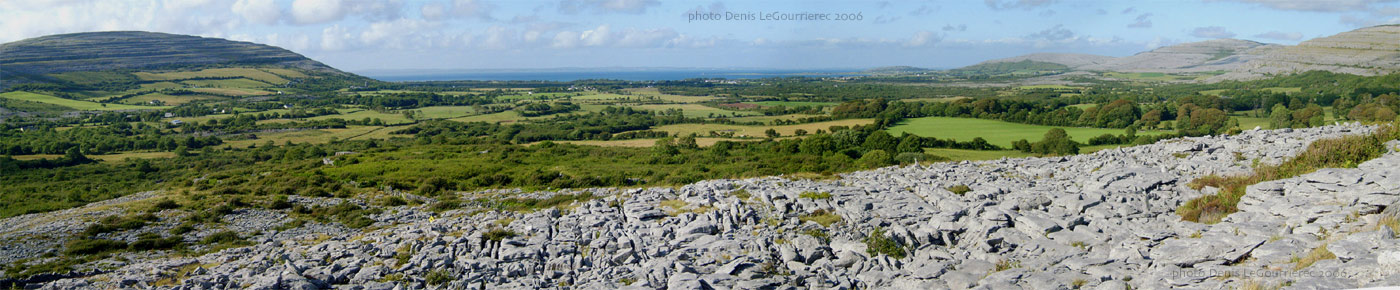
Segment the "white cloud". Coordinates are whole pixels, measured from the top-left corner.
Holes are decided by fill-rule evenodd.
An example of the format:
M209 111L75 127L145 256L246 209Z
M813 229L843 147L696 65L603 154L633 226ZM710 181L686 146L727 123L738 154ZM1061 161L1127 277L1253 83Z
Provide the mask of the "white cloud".
M932 46L941 41L942 37L941 35L933 32L927 31L920 31L913 36L905 45L907 47L921 47Z
M1003 10L1016 9L1018 8L1028 10L1039 7L1048 6L1056 2L1058 0L985 0L985 4L989 7L995 10Z
M1298 11L1327 12L1354 11L1369 11L1375 9L1377 4L1390 3L1394 3L1398 0L1211 0L1218 1L1246 3L1279 10Z
M424 19L431 20L437 20L442 19L446 16L447 12L447 8L442 3L432 2L423 4L420 8L420 14Z
M620 13L639 14L645 12L648 7L662 4L656 0L561 0L558 6L560 12L568 14L574 14L585 11L591 11L595 13Z
M321 39L320 48L327 51L336 51L349 49L349 44L352 40L353 36L344 28L337 24L323 28Z
M579 46L580 36L579 32L569 31L561 31L563 32L556 33L550 47L564 49L574 48Z
M1196 37L1205 38L1233 38L1236 34L1222 27L1216 26L1210 26L1208 27L1200 27L1196 28L1191 31L1191 35Z
M281 15L281 10L273 0L239 0L232 5L233 12L252 22L265 25L273 25L280 21Z
M610 29L609 25L605 24L594 29L583 31L580 36L583 45L588 46L600 46L605 44L609 41L610 35Z
M324 23L339 20L343 18L345 14L345 8L342 0L295 0L291 5L290 12L294 19L297 23L306 24Z

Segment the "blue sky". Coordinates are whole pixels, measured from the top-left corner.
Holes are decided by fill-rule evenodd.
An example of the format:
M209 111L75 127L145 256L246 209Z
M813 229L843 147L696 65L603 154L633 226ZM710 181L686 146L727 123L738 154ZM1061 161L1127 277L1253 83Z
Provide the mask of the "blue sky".
M1289 44L1372 25L1400 23L1400 0L1194 0L1100 1L1048 0L894 1L533 0L517 1L475 0L395 1L329 0L175 0L135 1L49 0L27 1L4 0L0 2L0 43L56 33L117 30L143 30L217 37L279 45L345 70L651 67L861 68L894 65L946 68L964 66L985 60L1038 52L1069 52L1124 56L1167 45L1218 38L1238 38L1270 43ZM770 13L858 14L858 20L689 20L690 13L751 14L757 17Z

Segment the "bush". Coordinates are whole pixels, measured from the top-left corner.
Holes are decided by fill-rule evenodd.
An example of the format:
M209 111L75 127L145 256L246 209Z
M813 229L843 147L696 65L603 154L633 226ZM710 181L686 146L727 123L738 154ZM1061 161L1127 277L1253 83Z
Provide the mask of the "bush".
M800 194L799 197L802 198L815 199L813 200L822 199L829 199L833 196L827 192L816 192L808 191Z
M140 251L157 250L177 248L183 243L183 239L179 236L175 236L164 238L157 234L148 234L150 233L142 235L137 241L131 243L127 248L134 251Z
M65 255L73 256L78 255L87 255L103 253L122 250L129 247L125 242L102 239L85 239L76 239L68 242L64 251Z
M894 240L884 236L883 228L875 228L864 240L864 242L867 246L867 254L874 256L879 254L883 254L895 259L903 259L906 255L905 250Z
M494 229L483 234L482 238L490 241L497 242L501 241L505 239L510 238L517 236L517 233L508 230L500 229Z
M438 269L430 272L424 278L426 283L433 286L445 284L453 279L452 275L449 270L443 269Z
M222 231L210 235L201 240L201 244L213 244L234 243L238 243L244 241L244 239L234 232L230 231Z
M126 230L138 229L143 227L150 221L158 220L158 218L150 214L141 214L143 215L125 216L108 216L102 219L97 223L91 225L84 231L84 235L89 236L93 236L104 233Z
M181 207L178 203L172 200L168 199L163 199L153 205L153 211L157 211L171 209L177 209Z

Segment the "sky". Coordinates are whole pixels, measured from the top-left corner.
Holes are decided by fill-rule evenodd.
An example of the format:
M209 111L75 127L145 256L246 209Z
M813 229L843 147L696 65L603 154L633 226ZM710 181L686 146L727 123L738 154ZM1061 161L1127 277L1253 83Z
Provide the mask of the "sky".
M904 65L933 68L955 68L986 60L1040 52L1062 52L1125 56L1168 45L1220 38L1233 38L1285 45L1369 26L1400 23L1400 0L1165 0L1119 1L1070 0L846 1L818 0L434 0L430 1L296 0L164 0L138 1L50 0L0 0L0 43L53 34L94 31L139 30L216 37L269 44L285 48L351 72L422 69L634 68L639 67L825 69Z

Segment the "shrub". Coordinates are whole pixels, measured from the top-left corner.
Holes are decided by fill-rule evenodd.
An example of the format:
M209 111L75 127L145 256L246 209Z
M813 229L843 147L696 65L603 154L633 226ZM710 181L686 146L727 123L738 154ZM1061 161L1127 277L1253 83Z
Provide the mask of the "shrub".
M425 282L429 285L435 286L445 284L453 279L452 275L449 270L443 269L439 269L429 272L425 277Z
M517 236L517 233L508 230L500 229L494 229L482 235L483 239L495 242L498 242L508 238L511 238Z
M131 243L127 248L134 251L142 251L168 249L177 248L183 243L183 239L181 237L177 236L168 237L164 238L157 234L152 234L148 233L143 235L136 241Z
M153 205L153 211L157 211L171 209L176 209L180 208L180 204L172 200L168 199L163 199Z
M813 200L822 199L829 199L833 196L827 192L816 192L808 191L800 194L799 197L802 198L815 199Z
M884 236L883 228L875 228L864 240L864 242L867 246L867 254L874 256L878 254L883 254L895 259L903 259L906 255L905 250L894 240Z
M64 254L69 256L80 255L89 255L122 250L127 248L128 246L125 242L102 239L77 239L67 242Z
M215 244L232 243L236 243L244 241L244 239L234 232L230 231L222 231L210 235L201 240L201 244Z

